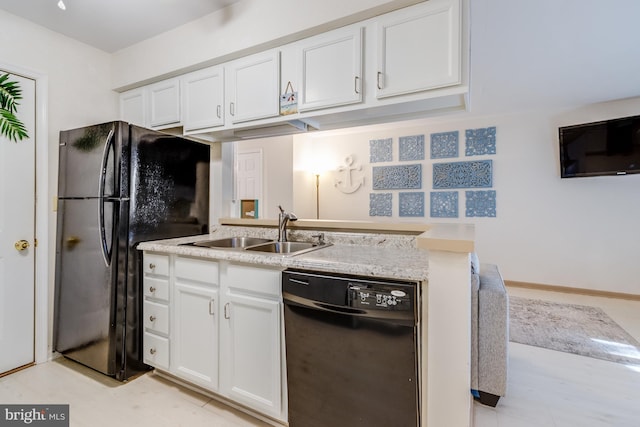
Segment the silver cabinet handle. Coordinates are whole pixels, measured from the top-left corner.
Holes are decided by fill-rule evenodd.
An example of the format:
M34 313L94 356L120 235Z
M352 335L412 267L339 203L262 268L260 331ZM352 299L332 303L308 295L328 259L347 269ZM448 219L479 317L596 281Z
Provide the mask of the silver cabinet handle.
M153 322L156 320L156 317L152 315L149 317L149 319L152 323Z
M228 311L229 305L229 303L226 303L224 307L224 315L225 319L230 319L230 316Z
M150 286L149 289L150 293L154 293L156 290L156 288L152 286Z
M151 348L150 350L150 354L152 354L152 355L156 353L156 349L155 348Z
M217 105L217 108L216 113L218 118L221 118L221 106L219 105Z
M383 76L382 72L378 72L377 75L377 88L381 90L383 85L382 80Z
M359 94L359 79L361 79L357 76L355 76L354 81L354 90L356 94Z
M209 313L210 315L214 315L214 309L215 299L211 299L209 302Z
M230 104L230 114L233 116L235 116L235 104L236 103L232 102Z
M154 270L156 267L156 265L152 263L149 264L149 269Z

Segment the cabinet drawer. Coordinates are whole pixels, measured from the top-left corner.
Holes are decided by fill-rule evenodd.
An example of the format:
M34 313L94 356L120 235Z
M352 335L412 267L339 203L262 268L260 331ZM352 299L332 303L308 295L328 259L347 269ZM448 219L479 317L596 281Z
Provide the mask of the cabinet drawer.
M164 304L160 304L149 301L144 301L144 327L153 331L167 335L169 334L169 315L168 306Z
M196 281L210 285L217 285L219 281L218 276L218 262L208 259L184 257L177 257L175 263L175 274L177 279L184 279Z
M239 289L255 293L259 293L277 297L281 295L281 271L273 269L255 267L237 264L230 264L227 271L228 285L231 288Z
M169 283L167 279L160 279L153 277L148 276L144 278L144 296L147 297L167 301L169 300Z
M146 332L144 333L144 342L143 346L144 350L144 362L152 366L163 369L169 369L169 339Z
M156 254L145 252L143 256L143 270L145 274L150 274L168 276L169 274L169 257L165 255Z

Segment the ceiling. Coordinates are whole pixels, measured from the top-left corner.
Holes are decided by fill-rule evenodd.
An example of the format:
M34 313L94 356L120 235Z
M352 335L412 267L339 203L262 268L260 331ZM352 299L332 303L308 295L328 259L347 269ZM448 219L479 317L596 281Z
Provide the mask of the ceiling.
M58 0L0 0L0 8L8 12L107 52L112 53L223 8L241 0L63 0L66 7L65 12L57 7Z

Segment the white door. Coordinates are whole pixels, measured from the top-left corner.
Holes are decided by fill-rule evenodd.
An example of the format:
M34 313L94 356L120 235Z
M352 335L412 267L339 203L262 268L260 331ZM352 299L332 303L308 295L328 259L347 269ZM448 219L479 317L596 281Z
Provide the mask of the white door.
M237 200L250 199L260 200L262 204L262 150L255 151L239 151L237 154L236 179L236 184L237 192L236 196Z
M120 106L121 120L137 125L145 127L147 123L146 115L147 93L145 88L138 88L122 93L120 96Z
M173 372L177 375L205 388L215 391L218 389L218 339L217 310L218 291L213 288L202 287L184 282L176 277L174 305L175 325L171 343L172 351L175 356L170 362Z
M279 85L280 81L280 60L279 51L274 50L250 56L234 62L229 67L229 107L228 112L233 123L239 123L247 121L278 116L280 103L279 99L280 91Z
M224 364L221 369L225 376L223 393L233 399L259 411L278 418L281 417L281 378L280 301L229 293L224 308L225 321L224 340L220 347L224 349Z
M362 27L342 29L318 36L304 42L301 46L302 69L300 105L298 110L303 111L357 103L362 101Z
M184 108L183 121L184 131L190 131L224 125L224 114L223 110L224 102L224 69L221 65L190 73L183 77L183 104Z
M460 0L431 0L416 7L404 9L391 13L380 19L377 26L378 38L378 61L376 98L380 98L417 92L458 84L461 78L460 69L461 44L460 29L461 15Z
M35 252L34 246L35 220L35 81L11 74L10 81L17 81L22 91L22 97L17 108L17 117L26 127L29 138L14 142L0 135L0 374L34 362L34 291L35 285L34 270ZM29 246L23 249L20 244L25 242ZM6 74L0 69L0 75Z

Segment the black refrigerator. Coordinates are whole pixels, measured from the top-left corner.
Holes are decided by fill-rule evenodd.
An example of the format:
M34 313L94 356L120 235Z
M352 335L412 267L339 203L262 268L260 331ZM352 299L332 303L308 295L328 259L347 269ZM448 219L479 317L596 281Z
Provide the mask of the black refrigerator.
M142 360L142 325L141 254L135 248L142 241L202 234L209 232L209 183L210 145L193 141L117 121L60 132L55 284L54 349L69 358L121 381L147 369Z

